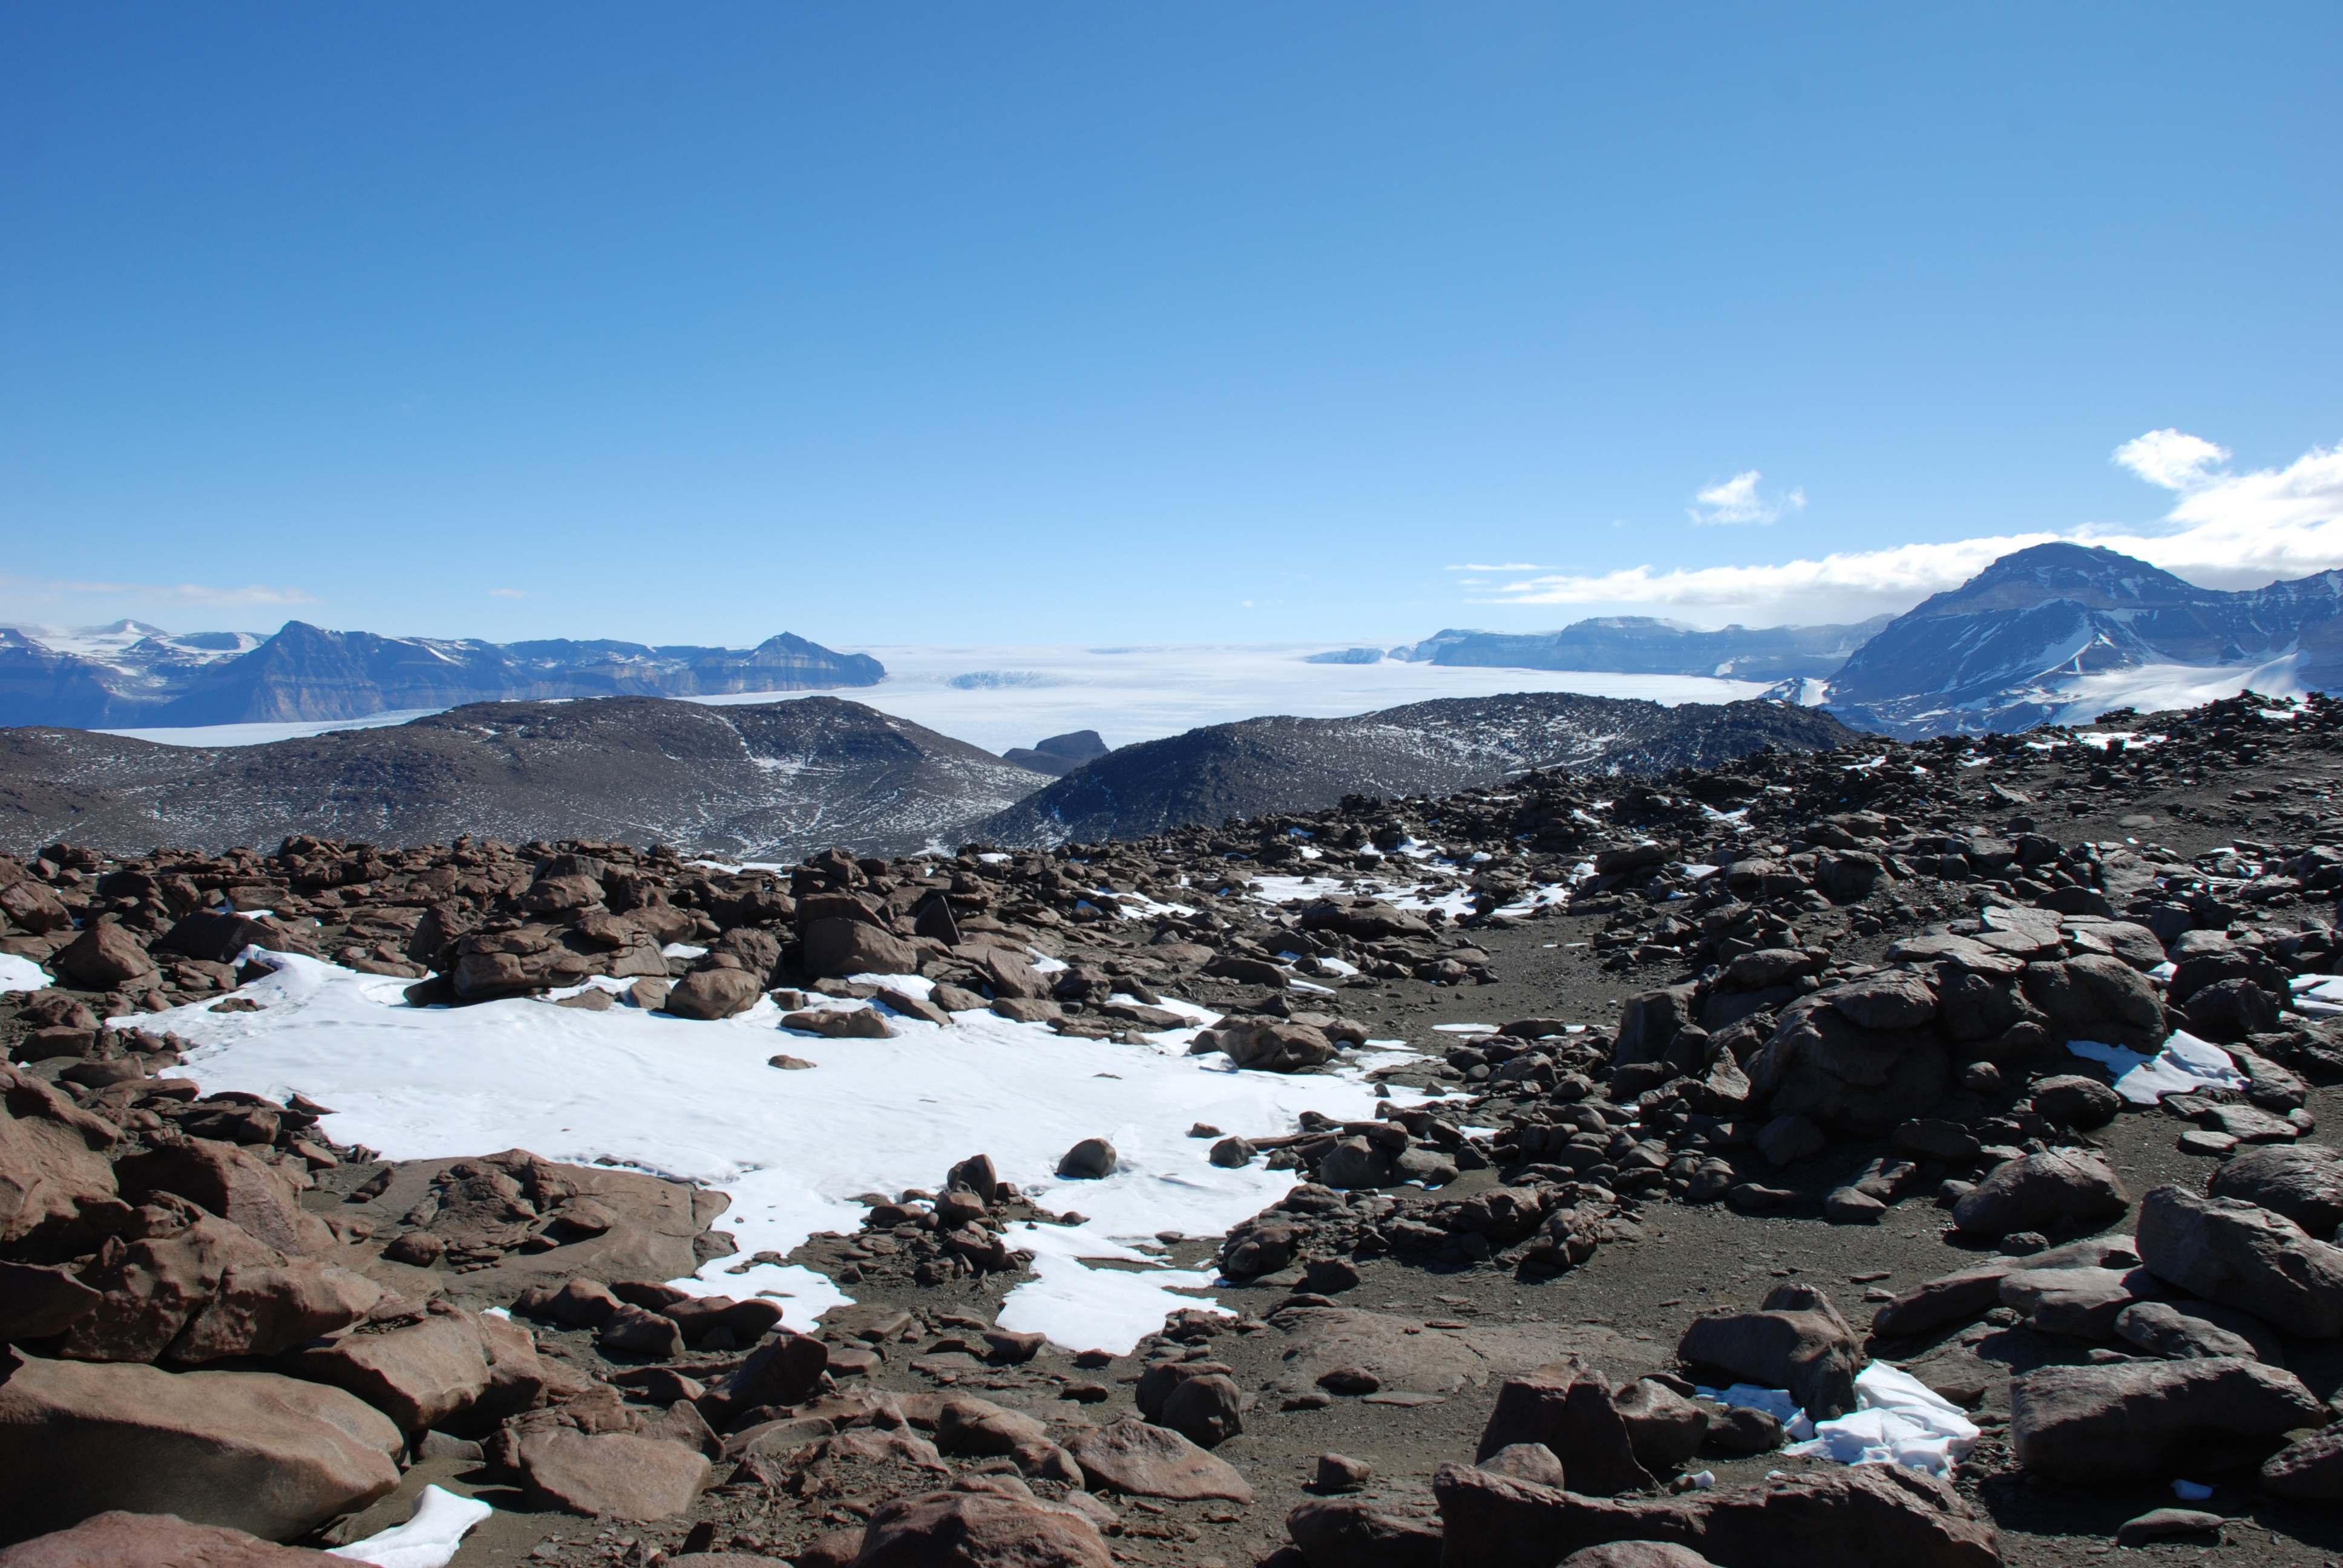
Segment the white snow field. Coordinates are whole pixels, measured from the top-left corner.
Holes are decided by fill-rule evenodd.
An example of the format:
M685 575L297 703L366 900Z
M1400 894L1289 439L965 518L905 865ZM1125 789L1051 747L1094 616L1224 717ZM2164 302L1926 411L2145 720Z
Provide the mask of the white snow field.
M1151 646L1122 648L889 645L859 649L880 658L890 672L879 686L813 692L761 692L683 699L724 707L824 695L858 702L998 753L1061 733L1096 729L1111 747L1176 734L1192 728L1263 716L1340 717L1433 699L1531 691L1564 691L1662 702L1722 702L1757 696L1767 688L1758 683L1706 678L1437 666L1390 660L1365 666L1309 664L1306 656L1346 644ZM350 719L108 730L105 732L176 746L255 745L343 729L406 722L438 709L422 709Z
M794 1329L849 1298L812 1271L769 1264L727 1272L756 1251L789 1252L815 1231L859 1228L858 1194L937 1187L952 1163L979 1152L1052 1210L1088 1216L1081 1227L1032 1226L1011 1240L1035 1253L1038 1279L1013 1291L1000 1318L1004 1327L1041 1331L1068 1348L1127 1352L1172 1311L1210 1302L1171 1291L1209 1287L1210 1275L1161 1269L1125 1243L1170 1232L1216 1235L1289 1192L1297 1178L1254 1164L1231 1171L1208 1162L1209 1140L1186 1136L1198 1121L1255 1138L1291 1131L1305 1108L1343 1120L1372 1118L1377 1102L1363 1074L1390 1053L1365 1054L1335 1074L1292 1077L1233 1070L1223 1057L1185 1055L1194 1028L1163 1031L1144 1047L1081 1040L979 1012L959 1014L950 1028L898 1017L898 1039L834 1040L783 1030L770 998L733 1020L692 1022L626 1006L598 1012L522 999L452 1009L407 1006L401 980L356 973L312 959L251 952L277 969L241 989L262 1010L221 1014L200 1003L126 1021L193 1041L183 1073L208 1089L305 1095L334 1109L326 1133L397 1161L489 1153L518 1146L558 1161L614 1163L717 1187L733 1200L718 1226L735 1234L740 1251L678 1285L707 1293L772 1295ZM1090 1136L1113 1142L1122 1168L1104 1181L1060 1181L1057 1159ZM816 1063L811 1070L776 1070L767 1060L782 1052ZM887 983L924 992L930 981L898 976Z

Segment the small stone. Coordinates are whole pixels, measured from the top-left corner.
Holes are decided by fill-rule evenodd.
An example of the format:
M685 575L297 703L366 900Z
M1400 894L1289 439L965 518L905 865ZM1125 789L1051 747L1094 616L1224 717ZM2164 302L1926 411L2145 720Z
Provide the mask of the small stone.
M1363 1486L1373 1474L1373 1466L1366 1462L1336 1453L1328 1453L1319 1456L1314 1484L1320 1492L1336 1492L1352 1490Z
M2156 1509L2123 1523L2115 1535L2118 1545L2135 1547L2180 1535L2210 1533L2217 1534L2225 1520L2219 1515L2201 1511L2166 1507Z
M2224 1160L2233 1154L2239 1145L2240 1140L2227 1133L2200 1129L2191 1129L2180 1134L2177 1141L2177 1147L2181 1153Z
M784 1053L769 1057L768 1066L787 1070L800 1070L812 1069L817 1065L813 1062L793 1055Z

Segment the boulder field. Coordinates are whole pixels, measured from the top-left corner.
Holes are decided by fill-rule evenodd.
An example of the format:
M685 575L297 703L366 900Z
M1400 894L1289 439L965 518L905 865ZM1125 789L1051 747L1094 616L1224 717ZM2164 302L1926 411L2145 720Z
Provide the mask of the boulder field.
M674 1564L1282 1562L1295 1568L1478 1565L2050 1562L2060 1541L2255 1540L2277 1562L2321 1562L2343 1476L2329 1402L2343 1376L2343 1174L2319 1132L2343 1060L2325 1001L2343 858L2331 749L2343 709L2251 699L2099 728L1752 757L1641 781L1544 772L1440 799L1384 799L1131 840L880 859L834 849L779 872L608 841L386 848L296 837L270 850L107 858L61 844L0 866L0 950L41 976L0 1004L0 1473L11 1477L0 1563L305 1562L399 1523L427 1481L495 1503L455 1560ZM273 952L394 978L418 1007L522 999L715 1020L778 1001L776 1071L804 1070L790 1038L869 1039L984 1012L1058 1035L1154 1042L1212 1012L1188 1049L1236 1072L1352 1073L1371 1040L1383 1099L1373 1118L1192 1130L1217 1164L1290 1171L1290 1191L1222 1235L1164 1234L1150 1249L1222 1282L1126 1354L1000 1327L1002 1293L1033 1274L1009 1226L1055 1221L1118 1161L1105 1128L1046 1170L1002 1171L977 1149L792 1253L855 1298L799 1333L769 1298L688 1294L669 1282L733 1256L721 1196L634 1170L558 1163L518 1148L416 1161L335 1141L332 1107L281 1092L207 1092L174 1070L187 1042L138 1022L173 1006L251 1011ZM1876 1366L1905 1371L1973 1432L1929 1469L1785 1454L1809 1422L1861 1421Z

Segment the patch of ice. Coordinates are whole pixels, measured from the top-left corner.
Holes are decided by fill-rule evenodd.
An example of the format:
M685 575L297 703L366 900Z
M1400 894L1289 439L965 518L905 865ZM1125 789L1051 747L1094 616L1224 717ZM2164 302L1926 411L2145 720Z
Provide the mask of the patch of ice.
M9 993L39 990L51 985L50 978L32 960L19 955L0 953L0 993Z
M356 1543L327 1549L327 1554L372 1564L377 1568L444 1568L453 1558L465 1533L494 1514L493 1507L484 1502L458 1496L433 1483L417 1493L408 1522Z
M1942 1476L1979 1439L1980 1430L1956 1406L1904 1371L1875 1360L1855 1377L1857 1410L1850 1414L1814 1423L1814 1437L1783 1451L1794 1456L1826 1458L1846 1464L1893 1463Z
M2115 1045L2078 1040L2067 1043L2070 1053L2104 1063L2119 1074L2114 1087L2121 1098L2137 1104L2155 1104L2167 1093L2187 1093L2204 1088L2244 1089L2250 1081L2226 1051L2185 1031L2176 1030L2154 1058Z

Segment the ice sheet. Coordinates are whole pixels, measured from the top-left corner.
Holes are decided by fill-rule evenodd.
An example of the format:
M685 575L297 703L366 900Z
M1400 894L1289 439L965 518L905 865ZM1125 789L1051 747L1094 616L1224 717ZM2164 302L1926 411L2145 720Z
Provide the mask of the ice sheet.
M2067 1044L2070 1053L2103 1062L2119 1074L2114 1086L2120 1097L2135 1104L2155 1104L2167 1093L2186 1093L2207 1087L2242 1089L2250 1081L2226 1051L2185 1031L2176 1030L2154 1058L2115 1045L2076 1040Z
M357 974L307 958L268 955L280 968L239 990L263 1005L259 1012L220 1014L201 1003L135 1020L190 1040L184 1074L207 1088L304 1094L336 1109L326 1132L398 1159L449 1157L522 1146L551 1159L590 1164L598 1159L719 1188L734 1201L719 1225L736 1236L741 1256L792 1250L816 1231L858 1229L857 1194L937 1185L951 1163L980 1151L1049 1207L1090 1217L1081 1246L1169 1231L1216 1235L1289 1192L1296 1178L1256 1164L1231 1171L1209 1163L1210 1141L1184 1135L1197 1121L1258 1136L1292 1130L1305 1108L1342 1120L1372 1118L1377 1102L1360 1069L1295 1078L1233 1070L1222 1056L1186 1056L1192 1028L1163 1031L1144 1047L1077 1039L980 1013L961 1013L950 1028L897 1019L898 1039L835 1040L784 1030L769 998L737 1019L697 1023L623 1006L597 1013L519 999L458 1009L415 1009L403 1002L404 980ZM794 1328L845 1298L822 1276L767 1265L736 1276L717 1259L688 1288L741 1295L769 1290ZM1098 1135L1117 1146L1121 1169L1101 1181L1061 1181L1054 1164L1073 1143ZM782 1051L817 1063L813 1070L776 1070L766 1059ZM1020 1287L1065 1297L1067 1274ZM1135 1286L1099 1285L1099 1302L1121 1302Z
M880 685L817 693L753 692L688 699L722 707L826 694L859 702L997 752L1070 731L1095 729L1113 747L1201 727L1274 714L1316 717L1347 716L1436 698L1467 698L1514 692L1563 691L1675 703L1727 701L1762 695L1764 683L1698 677L1445 666L1390 660L1366 666L1310 664L1307 656L1339 644L1155 645L1128 647L873 645L861 649L879 657L890 671ZM256 743L407 720L437 709L344 720L109 731L171 744L221 746Z

